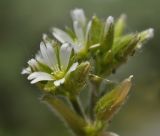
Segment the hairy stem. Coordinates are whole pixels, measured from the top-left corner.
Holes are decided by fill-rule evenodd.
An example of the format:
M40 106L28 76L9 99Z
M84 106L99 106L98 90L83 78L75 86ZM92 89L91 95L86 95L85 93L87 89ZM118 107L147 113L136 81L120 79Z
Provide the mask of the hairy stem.
M60 118L62 118L65 123L67 123L67 124L77 136L83 136L81 135L85 136L85 131L83 130L87 124L86 124L85 120L78 115L64 104L64 102L60 99L56 97L50 95L46 95L44 96L43 96L42 100L48 104L51 108L52 109L57 112Z
M91 87L90 92L89 105L89 115L91 120L94 120L94 114L93 110L95 105L97 101L99 86L100 85L97 85L91 84L90 89Z
M76 112L77 113L86 120L87 120L87 118L85 114L84 110L80 102L79 97L75 97L77 96L73 97L69 97L71 98L69 99L73 107Z

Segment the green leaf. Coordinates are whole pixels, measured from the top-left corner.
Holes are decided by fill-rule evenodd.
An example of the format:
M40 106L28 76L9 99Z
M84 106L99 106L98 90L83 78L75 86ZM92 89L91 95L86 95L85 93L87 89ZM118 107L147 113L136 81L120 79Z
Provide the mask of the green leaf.
M122 82L116 87L111 91L108 93L107 93L101 98L100 99L97 103L94 109L96 116L97 120L105 121L107 120L108 122L119 109L124 103L128 95L129 91L131 87L131 80L132 76L131 76L127 79L126 79Z

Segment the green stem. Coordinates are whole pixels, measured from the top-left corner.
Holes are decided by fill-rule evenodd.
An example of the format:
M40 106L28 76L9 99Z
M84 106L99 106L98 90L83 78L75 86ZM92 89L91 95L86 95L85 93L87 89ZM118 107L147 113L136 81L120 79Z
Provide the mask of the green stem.
M52 109L56 110L56 112L61 116L59 117L63 118L64 122L67 123L67 124L77 136L85 136L85 132L84 129L87 124L86 124L85 120L78 115L76 113L66 106L62 100L57 97L50 95L46 95L44 96L43 96L42 100L48 104L51 108Z
M97 87L92 84L90 92L89 106L89 115L91 120L94 120L94 116L93 109L96 103L97 99L97 91L98 87Z
M90 118L90 119L94 121L94 114L93 110L98 98L100 92L99 91L99 90L101 83L104 79L96 75L92 74L89 75L90 85L90 93L89 104L88 109L90 110L88 110Z
M87 117L86 116L83 108L80 102L79 97L75 97L77 96L73 97L69 97L71 98L69 99L73 107L76 112L77 113L87 121Z

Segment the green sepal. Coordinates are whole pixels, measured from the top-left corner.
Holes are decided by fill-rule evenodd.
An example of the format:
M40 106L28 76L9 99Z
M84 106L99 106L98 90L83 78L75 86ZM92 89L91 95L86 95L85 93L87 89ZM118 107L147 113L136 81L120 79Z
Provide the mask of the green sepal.
M115 54L115 59L120 62L126 59L127 59L128 55L132 55L135 50L137 45L138 45L140 39L139 38L136 34L134 37L133 35L133 38L129 40L127 40L129 41L125 43L127 44L122 44L120 49L119 47L119 49Z
M93 74L89 74L89 79L91 83L95 86L99 87L104 79L98 76Z
M101 58L101 63L96 66L100 69L98 69L99 71L98 72L103 75L105 72L105 74L108 73L106 74L111 73L110 70L113 66L114 60L114 55L112 51L113 50L109 50L106 54L105 53L102 59Z
M120 52L124 51L125 47L126 49L127 47L133 40L137 39L137 34L129 34L127 35L126 35L120 38L115 39L114 46L113 44L112 51L115 55L116 54Z
M154 34L154 29L152 28L145 30L139 33L138 36L140 40L141 43L144 43L152 38L153 38Z
M88 76L90 69L90 63L88 62L84 62L80 64L76 69L76 70L68 74L67 76L64 84L63 87L65 91L69 92L69 94L74 96L75 95L79 94L81 90L86 84L86 80Z
M89 123L88 124L85 128L86 134L88 136L101 136L103 129L107 127L103 125L105 124L103 123L102 122L97 120L98 121L96 121Z
M131 76L127 79L126 79L122 82L116 87L108 93L107 93L101 98L99 100L96 105L94 109L96 115L96 119L98 120L105 121L110 121L113 116L121 107L124 103L127 97L131 87L131 80L132 76Z
M113 54L112 50L110 50L104 55L103 60L103 65L108 65L112 62L114 58L114 54ZM104 69L104 68L103 67L103 69Z
M96 16L93 16L91 21L91 25L89 30L88 30L87 45L88 48L91 46L96 44L100 42L102 37L103 32L104 30L103 31L104 26L103 22Z
M43 85L43 89L45 92L49 92L56 93L56 89L57 90L55 85L54 85L53 81L49 81L47 82Z
M128 56L133 54L139 41L139 39L137 35L129 35L125 36L123 38L117 39L113 47L112 46L112 50L109 50L105 56L104 55L103 65L100 67L103 67L102 71L100 73L103 75L109 75L115 71L120 65L127 61L128 57Z
M122 14L116 22L115 25L115 35L114 33L115 37L119 37L122 36L123 33L126 27L126 15L124 14Z
M113 20L110 22L110 20L109 22L107 18L106 23L104 29L105 29L104 34L104 38L102 39L101 46L101 50L102 52L106 52L111 49L112 45L113 45L114 37L114 22L112 22Z

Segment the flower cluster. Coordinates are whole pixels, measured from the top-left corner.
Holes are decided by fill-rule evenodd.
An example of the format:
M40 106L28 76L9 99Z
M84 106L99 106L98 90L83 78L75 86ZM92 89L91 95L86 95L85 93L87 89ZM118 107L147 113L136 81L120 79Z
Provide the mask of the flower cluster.
M50 41L46 34L43 35L43 40L40 44L40 51L36 54L35 58L30 59L28 62L28 67L22 70L22 74L28 74L28 80L31 80L31 84L37 83L41 83L41 87L44 83L44 85L43 89L47 91L51 91L63 84L65 84L64 83L68 76L80 66L78 62L76 62L72 61L73 55L73 49L69 43L67 42L66 42L62 44L61 45L54 41L55 40Z
M76 9L71 12L71 16L73 21L73 29L66 28L66 31L60 30L62 29L54 28L52 29L52 33L56 40L57 40L62 44L67 42L70 43L77 55L79 60L86 60L86 59L90 61L92 58L94 65L94 73L97 74L104 75L108 75L115 71L117 67L124 63L129 55L133 55L134 52L141 47L144 42L153 37L153 33L154 33L152 28L149 29L138 33L137 32L129 34L124 34L126 17L125 15L122 15L118 20L114 21L114 17L110 16L104 21L100 19L96 16L94 15L91 20L87 21L87 19L85 15L83 10L79 9Z
M128 94L131 87L131 76L123 81L118 85L112 86L110 92L106 93L110 83L105 78L112 73L131 56L139 49L140 49L145 42L153 37L154 33L152 28L140 32L125 34L125 26L126 16L122 15L118 20L114 21L114 17L110 16L104 21L94 15L91 20L87 19L82 9L76 9L70 12L73 22L73 27L63 30L56 28L52 28L52 37L50 37L45 34L43 36L43 40L40 44L40 50L34 57L28 61L28 67L22 70L22 74L28 74L28 80L31 80L31 84L37 84L45 93L43 100L45 101L61 115L65 121L76 135L93 136L116 136L116 134L110 132L106 132L106 127L113 116L123 104ZM81 91L86 85L90 90L89 95L90 93L89 103L85 110L84 110L79 102L79 95ZM68 99L72 108L68 108L59 97L60 95Z

